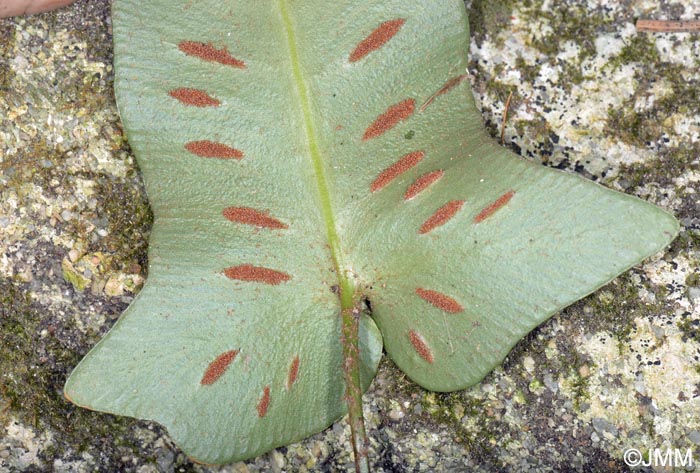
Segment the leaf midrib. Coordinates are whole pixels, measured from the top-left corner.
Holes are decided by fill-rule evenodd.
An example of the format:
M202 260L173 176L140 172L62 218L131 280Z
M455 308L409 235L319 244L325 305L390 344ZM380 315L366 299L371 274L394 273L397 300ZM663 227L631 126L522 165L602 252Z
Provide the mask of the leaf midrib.
M322 218L325 224L328 243L336 274L339 280L341 307L343 309L352 308L354 300L354 285L352 280L349 276L350 266L346 264L341 247L330 197L331 193L318 143L319 142L317 130L313 117L309 92L302 68L297 46L297 41L293 23L287 7L287 0L279 0L279 4L288 45L294 83L297 93L298 106L302 115L309 155L312 163L319 195Z

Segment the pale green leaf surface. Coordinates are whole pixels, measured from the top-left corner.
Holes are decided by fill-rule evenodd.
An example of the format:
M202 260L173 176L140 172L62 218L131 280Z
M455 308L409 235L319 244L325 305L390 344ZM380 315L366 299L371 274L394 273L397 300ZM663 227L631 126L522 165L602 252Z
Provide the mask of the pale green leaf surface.
M321 1L317 0L140 1L114 0L116 95L130 142L141 166L155 218L149 253L149 277L146 286L110 332L74 371L66 386L66 396L81 406L161 422L189 455L211 464L254 456L321 430L345 412L336 263L352 275L359 296L369 300L373 318L364 316L361 328L363 380L366 389L376 370L382 345L408 376L429 389L448 391L474 384L503 359L516 341L551 315L665 246L679 230L674 218L662 210L577 177L526 163L487 138L466 80L420 107L450 80L466 73L468 44L467 22L462 0ZM406 24L385 45L356 62L349 62L350 51L383 22L401 18ZM414 98L416 113L379 137L362 141L366 128L389 107ZM256 228L223 219L223 208L240 205L266 211L289 226L285 229ZM272 268L292 276L278 286L229 280L222 270L244 264ZM247 64L243 70L185 55L177 46L184 40L211 43ZM185 143L204 139L227 144L246 153L242 160L203 159L183 149ZM374 193L369 190L376 177L404 155L423 150L423 160ZM200 88L222 103L217 107L187 107L167 94L180 87ZM453 199L466 201L454 218L424 235L417 230L438 209ZM240 351L223 375L210 386L199 383L207 367L221 352ZM463 311L449 314L418 296L416 288L438 291L461 304ZM444 177L407 202L402 196L416 178L435 169L444 171ZM515 193L508 203L480 223L473 219L509 190ZM266 385L270 390L269 408L263 417L256 410ZM418 334L429 350L432 363L413 344L410 333ZM289 366L299 356L298 380L288 387ZM328 239L332 227L338 241Z

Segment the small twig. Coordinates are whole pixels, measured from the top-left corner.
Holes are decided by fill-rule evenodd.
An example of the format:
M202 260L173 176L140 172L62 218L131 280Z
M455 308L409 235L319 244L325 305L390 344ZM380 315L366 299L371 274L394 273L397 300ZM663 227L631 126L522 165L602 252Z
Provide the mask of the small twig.
M684 21L673 21L651 20L639 19L636 24L636 28L638 32L700 32L700 20Z
M419 113L424 112L427 107L439 96L444 94L448 92L453 88L460 84L468 78L468 74L464 74L450 80L440 89L431 96L419 109Z
M505 141L505 129L508 117L508 114L511 101L513 93L513 91L511 90L505 104L504 111L502 126L501 135L501 144L504 145Z

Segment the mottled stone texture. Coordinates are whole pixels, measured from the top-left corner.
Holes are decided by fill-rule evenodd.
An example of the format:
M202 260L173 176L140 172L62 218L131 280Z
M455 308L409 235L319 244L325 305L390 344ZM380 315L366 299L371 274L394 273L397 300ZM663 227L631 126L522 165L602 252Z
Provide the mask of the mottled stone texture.
M544 165L566 169L672 210L683 224L681 236L668 249L551 319L518 344L505 363L474 388L451 394L432 394L413 385L387 360L365 398L373 460L378 471L547 471L625 471L622 455L627 448L694 448L700 461L700 204L697 191L700 187L700 42L689 34L636 34L636 18L691 19L700 17L700 4L690 0L674 2L644 0L474 1L470 5L472 36L470 79L489 130L500 139L505 103L512 92L504 145ZM62 399L61 386L72 367L112 324L140 288L146 275L146 247L151 218L138 170L123 136L112 94L111 33L107 0L84 0L60 12L0 21L0 471L343 471L351 466L347 426L341 422L312 438L248 462L216 469L192 465L157 425L78 409Z

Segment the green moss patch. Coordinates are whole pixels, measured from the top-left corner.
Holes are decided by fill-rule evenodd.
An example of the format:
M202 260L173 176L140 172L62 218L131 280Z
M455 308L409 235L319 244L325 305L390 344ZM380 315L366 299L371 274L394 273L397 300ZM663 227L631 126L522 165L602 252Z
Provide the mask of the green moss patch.
M635 79L640 85L636 94L628 99L618 108L612 108L608 111L607 134L633 146L646 147L662 138L665 131L672 126L673 117L679 115L688 116L700 109L700 84L697 80L691 79L682 66L661 61L654 45L647 37L634 37L632 41L611 64L637 63L641 65L635 75ZM656 99L651 107L639 111L635 106L637 99L653 92L649 89L658 83L665 83L668 93Z
M518 3L514 0L498 0L494 1L474 1L469 11L469 16L470 30L472 37L481 38L487 35L495 37L499 31L511 22L511 16L514 6ZM521 3L526 5L530 4L531 0L526 0Z
M687 172L700 169L700 145L696 144L690 147L674 148L667 148L659 152L657 160L639 164L625 165L621 167L620 175L624 176L626 192L632 192L650 183L665 187L675 187L675 179ZM679 189L679 193L687 202L674 212L678 218L691 217L697 217L697 209L694 204L696 200L695 194L685 195L687 190Z
M14 73L10 66L11 59L12 61L15 42L15 24L10 22L4 22L0 19L0 94L9 89L12 81L14 77Z
M141 179L134 170L124 182L111 179L100 179L96 188L97 194L105 198L101 203L101 213L108 219L108 235L102 240L103 249L120 257L118 263L122 269L128 268L128 272L139 272L142 267L145 275L148 238L153 221L153 217ZM133 267L138 264L139 268Z
M135 421L80 409L65 400L62 393L63 384L69 372L81 359L83 341L75 338L80 333L69 320L60 320L50 316L30 299L28 291L20 284L7 280L0 280L0 386L0 392L5 404L0 420L3 427L12 417L39 431L49 429L59 433L48 450L40 453L40 457L50 463L57 454L63 456L75 449L89 451L95 456L101 455L104 445L116 445L115 451L122 447L132 452L137 446L124 444L134 436L128 433ZM126 452L122 450L116 458Z

